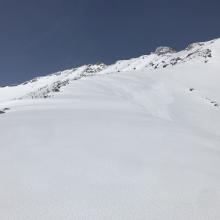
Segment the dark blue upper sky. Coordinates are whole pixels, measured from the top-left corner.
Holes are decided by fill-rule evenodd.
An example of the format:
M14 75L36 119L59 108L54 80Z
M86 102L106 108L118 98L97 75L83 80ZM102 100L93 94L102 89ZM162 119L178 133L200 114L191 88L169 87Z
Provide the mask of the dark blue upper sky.
M33 77L50 73L60 70L88 63L94 63L98 61L102 61L108 64L120 59L124 59L134 57L151 52L158 46L163 45L171 46L177 49L182 49L189 43L199 41L204 41L220 37L220 0L0 0L0 84L16 83L24 81Z

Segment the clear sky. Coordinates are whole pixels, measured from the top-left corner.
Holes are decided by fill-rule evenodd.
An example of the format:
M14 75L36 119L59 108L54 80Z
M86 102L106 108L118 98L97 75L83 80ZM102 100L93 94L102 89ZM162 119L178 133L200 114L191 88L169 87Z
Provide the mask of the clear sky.
M84 64L102 61L108 64L112 63L119 59L125 59L138 56L143 54L147 54L152 51L158 46L170 46L179 50L184 48L187 44L192 42L209 40L220 37L220 0L0 0L0 85L21 82L32 78L36 76L43 75Z

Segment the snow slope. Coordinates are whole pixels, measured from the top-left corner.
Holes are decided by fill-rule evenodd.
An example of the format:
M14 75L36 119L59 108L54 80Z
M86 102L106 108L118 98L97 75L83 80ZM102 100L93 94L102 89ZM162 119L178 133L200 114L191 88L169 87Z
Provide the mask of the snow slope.
M177 52L170 48L159 48L154 53L129 60L119 61L109 66L102 64L88 65L38 78L19 85L0 88L0 114L0 130L1 135L0 154L0 219L33 220L61 220L163 220L215 220L220 219L220 106L220 38L209 42L192 44L183 51Z

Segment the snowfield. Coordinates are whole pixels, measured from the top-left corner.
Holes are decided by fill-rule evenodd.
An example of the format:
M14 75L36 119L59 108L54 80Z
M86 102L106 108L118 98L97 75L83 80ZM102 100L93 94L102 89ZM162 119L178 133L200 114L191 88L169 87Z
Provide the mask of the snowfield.
M1 175L0 188L0 219L9 220L128 220L220 220L220 61L220 38L209 42L192 44L183 51L177 52L170 48L160 48L154 53L129 60L119 61L109 66L102 64L88 65L37 78L19 85L0 88L0 171Z

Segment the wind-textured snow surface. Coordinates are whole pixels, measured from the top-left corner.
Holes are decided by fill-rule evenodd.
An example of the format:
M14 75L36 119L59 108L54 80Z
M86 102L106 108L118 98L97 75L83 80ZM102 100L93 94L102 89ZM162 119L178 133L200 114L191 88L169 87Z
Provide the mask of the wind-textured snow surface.
M192 44L180 53L168 47L158 48L155 53L130 60L119 61L109 66L99 63L95 65L88 65L35 79L17 86L0 87L0 171L1 175L0 188L0 219L5 220L140 220L220 220L220 86L220 39L208 42Z

